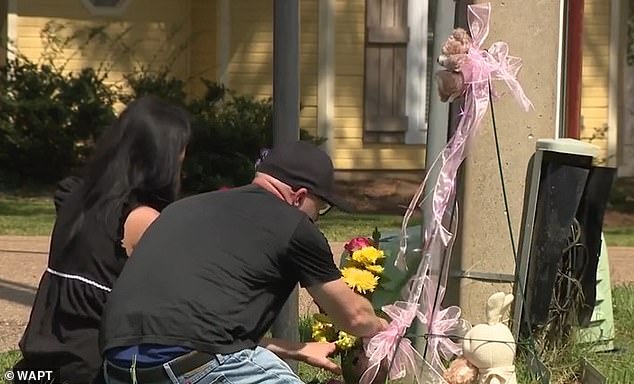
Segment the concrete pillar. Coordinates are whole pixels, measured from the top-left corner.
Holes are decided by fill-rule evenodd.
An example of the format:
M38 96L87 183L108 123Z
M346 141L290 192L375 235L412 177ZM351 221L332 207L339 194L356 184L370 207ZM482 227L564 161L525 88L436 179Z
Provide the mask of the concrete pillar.
M509 45L511 55L520 57L524 62L518 78L526 94L535 106L535 110L524 112L511 95L503 82L494 82L494 89L505 95L494 102L494 107L504 174L508 197L514 240L518 243L526 172L530 156L534 153L536 140L540 138L554 138L558 129L559 78L558 73L560 58L561 0L535 1L529 7L524 1L492 0L490 32L483 48L489 48L494 41L506 41ZM458 304L463 310L464 317L473 323L485 322L485 306L488 296L498 290L511 293L515 263L507 223L489 108L472 147L464 164L458 181L459 219L445 304ZM505 282L487 281L487 274L503 274L511 281ZM486 3L487 1L478 0L473 3Z

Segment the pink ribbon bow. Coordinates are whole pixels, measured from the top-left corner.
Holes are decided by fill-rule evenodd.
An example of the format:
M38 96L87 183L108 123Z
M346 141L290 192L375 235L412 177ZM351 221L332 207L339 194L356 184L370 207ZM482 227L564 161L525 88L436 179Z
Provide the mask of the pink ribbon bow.
M521 58L508 55L509 49L507 42L496 42L492 44L488 51L481 48L489 32L491 7L489 3L468 6L468 22L473 42L468 52L468 59L462 68L465 83L471 86L471 90L467 90L467 97L471 94L480 102L484 101L488 102L489 80L504 80L518 102L526 112L534 106L527 97L517 79L517 75L522 65Z
M382 362L386 359L392 363L389 372L389 380L395 380L405 377L408 365L411 371L416 371L416 355L420 356L416 350L411 346L411 342L403 337L407 329L416 315L417 311L416 309L417 305L397 300L394 304L382 307L383 312L389 316L392 320L387 329L381 332L371 339L365 346L366 355L369 361L369 366L360 379L360 384L368 384L372 382L377 375L381 367Z
M426 309L426 314L434 314L433 318L427 316L421 312L417 312L417 317L420 322L425 325L428 335L427 346L431 356L430 361L433 368L439 371L443 371L443 364L440 358L441 354L445 359L449 359L455 355L460 355L462 351L461 345L452 341L450 336L464 336L472 326L468 322L461 318L461 309L457 306L451 306L445 309L434 311L433 309L435 296L432 287L434 286L428 276L425 276L423 295L420 306L421 308ZM445 288L441 285L437 296L444 297Z
M381 332L371 339L365 346L365 351L369 361L369 366L360 379L359 384L370 384L377 376L384 362L390 364L388 374L389 380L396 380L404 378L409 374L414 376L416 382L436 383L446 383L443 381L420 381L424 377L429 377L428 372L431 368L420 354L413 347L409 339L404 338L405 332L415 317L423 315L418 311L418 305L402 301L398 301L381 309L392 319L387 329ZM434 373L439 377L438 373Z

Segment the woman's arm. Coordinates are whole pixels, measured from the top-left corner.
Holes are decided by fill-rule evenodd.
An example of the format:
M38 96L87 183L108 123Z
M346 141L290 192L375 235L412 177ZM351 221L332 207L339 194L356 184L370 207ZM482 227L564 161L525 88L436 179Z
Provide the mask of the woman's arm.
M131 256L132 252L145 231L159 216L159 212L151 207L145 206L139 206L130 212L124 224L124 234L121 242L123 247L126 251L127 256Z
M57 188L54 194L54 205L57 214L60 208L63 203L71 194L76 188L80 186L82 182L83 182L81 178L75 176L71 176L62 180L57 184Z

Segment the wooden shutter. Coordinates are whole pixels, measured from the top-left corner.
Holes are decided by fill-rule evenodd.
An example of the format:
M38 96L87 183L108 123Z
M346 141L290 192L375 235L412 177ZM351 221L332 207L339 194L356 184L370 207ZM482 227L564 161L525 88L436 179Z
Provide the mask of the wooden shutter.
M366 0L366 28L364 106L364 142L393 143L403 143L408 125L408 120L405 114L406 94L406 69L407 45L409 38L409 30L407 26L407 0Z

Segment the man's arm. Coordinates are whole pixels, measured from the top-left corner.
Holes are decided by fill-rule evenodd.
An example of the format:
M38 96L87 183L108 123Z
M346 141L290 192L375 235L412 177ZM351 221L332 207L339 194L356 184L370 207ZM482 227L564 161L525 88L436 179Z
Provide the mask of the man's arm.
M306 288L310 295L314 298L317 303L329 316L337 327L355 336L362 337L371 337L387 328L387 321L377 316L370 302L349 288L342 279L338 279L328 282L314 285Z
M290 359L304 362L315 367L326 369L336 374L341 374L341 368L331 360L328 357L334 353L336 348L334 343L322 343L312 342L308 343L302 342L293 342L279 339L269 338L263 338L259 345L274 353L283 359Z
M370 302L347 286L341 277L341 271L336 267L331 250L325 237L311 221L306 217L297 227L290 242L287 262L294 266L301 286L307 289L309 293L323 310L330 316L337 327L355 336L362 337L370 337L383 330L387 325L386 321L377 317Z

